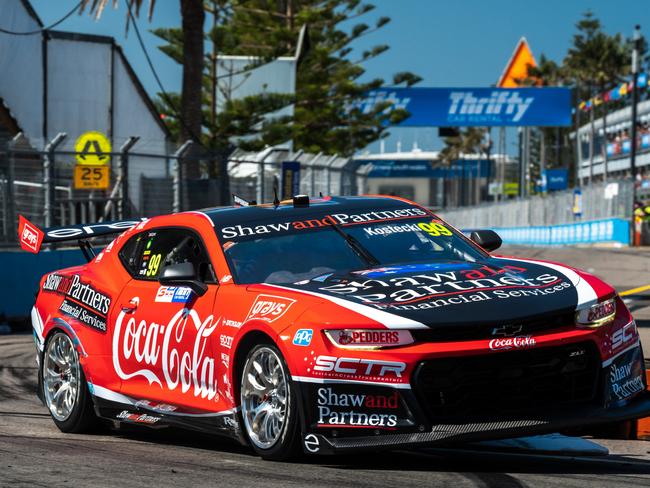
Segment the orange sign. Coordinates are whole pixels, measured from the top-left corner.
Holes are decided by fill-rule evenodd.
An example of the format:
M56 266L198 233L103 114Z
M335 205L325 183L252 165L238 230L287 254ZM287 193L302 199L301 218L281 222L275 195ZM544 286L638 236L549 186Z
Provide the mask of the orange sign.
M515 88L520 86L520 81L528 77L528 70L529 66L536 68L537 64L528 44L526 39L522 37L516 47L508 63L497 84L498 88Z
M99 166L77 165L76 164L74 172L74 189L108 189L110 182L110 166Z

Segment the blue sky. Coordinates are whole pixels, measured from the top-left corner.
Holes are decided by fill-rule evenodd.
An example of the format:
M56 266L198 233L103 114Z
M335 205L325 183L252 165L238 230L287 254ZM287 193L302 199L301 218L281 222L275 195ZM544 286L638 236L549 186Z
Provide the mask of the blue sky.
M355 45L360 51L376 44L389 44L390 50L365 65L368 78L381 77L390 81L392 73L410 70L424 78L419 86L488 86L496 82L520 36L527 38L536 57L543 53L552 59L560 60L570 45L576 22L584 11L591 9L610 33L620 32L629 37L635 24L641 24L644 35L650 36L650 10L647 0L628 0L624 2L609 0L545 0L541 1L483 0L368 0L378 8L360 20L370 23L379 16L389 16L393 21L379 31L359 40ZM154 96L158 89L133 32L125 38L125 6L121 0L118 10L108 9L98 22L87 15L74 15L57 29L114 36L121 45L148 92ZM178 91L181 83L181 68L158 51L159 40L147 31L152 28L180 25L179 0L158 0L152 23L142 17L139 21L149 52L167 91ZM423 150L439 149L441 144L436 135L437 129L393 129L385 149L393 152L399 139L404 150L410 149L415 139ZM76 4L78 0L31 0L32 5L46 25L58 19ZM375 143L370 149L378 149Z

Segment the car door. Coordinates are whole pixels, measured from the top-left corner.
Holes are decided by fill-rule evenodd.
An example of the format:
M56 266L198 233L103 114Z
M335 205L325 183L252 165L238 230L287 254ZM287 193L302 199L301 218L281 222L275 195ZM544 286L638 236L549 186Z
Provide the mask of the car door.
M212 338L220 320L212 314L218 285L210 258L199 235L188 228L154 228L134 236L123 248L122 262L132 275L132 279L123 289L115 312L113 338L113 368L122 381L121 393L134 399L155 404L173 405L180 410L218 411L217 370ZM157 279L166 266L186 262L192 263L200 279L207 284L207 292L199 297L187 287L161 286Z

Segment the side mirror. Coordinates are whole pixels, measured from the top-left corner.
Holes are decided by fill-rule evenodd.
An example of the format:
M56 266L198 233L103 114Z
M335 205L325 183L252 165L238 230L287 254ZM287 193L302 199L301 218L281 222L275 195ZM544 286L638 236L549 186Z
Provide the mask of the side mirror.
M502 240L497 233L491 230L477 230L471 232L470 239L487 251L493 251L499 248L502 244Z
M197 296L202 296L206 293L208 289L207 285L198 279L193 263L185 262L187 263L179 263L167 266L163 268L159 277L158 280L161 285L170 286L181 286L190 288Z

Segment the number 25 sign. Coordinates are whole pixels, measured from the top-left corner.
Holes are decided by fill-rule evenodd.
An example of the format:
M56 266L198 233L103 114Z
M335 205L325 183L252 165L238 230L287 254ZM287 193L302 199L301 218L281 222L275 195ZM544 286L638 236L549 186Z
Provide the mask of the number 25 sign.
M110 166L99 166L77 165L76 164L74 172L74 189L105 189L109 188L110 178Z

